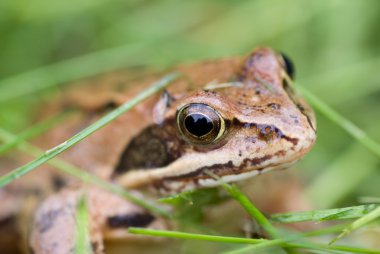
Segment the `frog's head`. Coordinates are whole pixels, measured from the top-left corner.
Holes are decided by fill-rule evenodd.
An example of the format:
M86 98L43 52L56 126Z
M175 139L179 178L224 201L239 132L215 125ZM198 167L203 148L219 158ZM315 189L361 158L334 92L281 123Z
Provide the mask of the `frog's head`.
M218 181L210 176L210 172L227 182L242 180L268 170L284 168L295 162L308 152L314 143L316 137L314 116L308 105L294 93L291 82L293 69L288 59L268 48L258 48L242 61L229 82L207 84L200 84L198 90L174 95L164 94L159 105L164 115L158 124L149 126L133 139L124 153L115 173L124 185L131 186L137 185L141 182L151 182L169 191L179 191L193 188L219 185ZM217 77L210 77L210 81L219 79Z

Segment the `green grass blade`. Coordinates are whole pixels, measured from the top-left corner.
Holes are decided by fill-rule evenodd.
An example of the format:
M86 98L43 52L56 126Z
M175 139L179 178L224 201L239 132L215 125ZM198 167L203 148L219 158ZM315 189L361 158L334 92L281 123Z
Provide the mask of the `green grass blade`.
M333 234L339 232L349 224L346 223L340 223L342 224L338 224L321 228L316 230L310 231L301 234L307 237L321 236L324 235Z
M125 189L119 186L110 183L101 179L96 176L89 173L65 161L58 158L54 158L46 163L50 164L59 170L68 174L84 182L89 182L110 192L120 196L152 212L153 213L158 214L167 218L170 218L171 216L168 212L162 209L156 204L147 201L148 199L137 197L132 194ZM36 157L40 156L40 154L43 154L43 151L25 142L22 142L19 147L20 150L26 153ZM2 129L0 129L0 139L7 141L8 140L13 140L16 136Z
M271 242L271 240L261 239L255 239L235 237L221 236L201 234L181 232L177 231L157 230L142 228L131 227L128 229L128 233L154 236L163 237L182 239L187 239L207 241L216 242L231 243L250 244L254 244L266 242Z
M87 205L86 200L84 196L82 196L79 201L76 211L76 225L75 246L75 254L88 254L92 253L90 242L89 229L89 222Z
M365 215L361 217L357 220L344 229L342 233L331 241L330 242L329 244L333 244L334 243L340 239L354 230L355 230L371 222L380 217L380 207L378 207L372 211L366 215Z
M306 237L311 237L329 234L332 234L341 231L347 225L338 224L340 225L335 225L333 226L320 229L304 233L299 234L295 234L294 237L288 237L286 242L290 242L293 240L295 241L304 239ZM249 246L237 249L232 251L227 252L225 252L230 254L235 253L248 253L253 251L253 249L257 251L257 250L270 247L271 246L276 246L274 245L269 245L265 242L266 243L260 243L254 246ZM330 251L334 253L336 252L334 251Z
M367 204L369 205L364 205L349 207L333 209L318 210L301 212L297 212L274 214L271 216L271 220L275 222L286 223L291 223L309 221L314 221L318 222L330 220L337 220L352 219L359 218L369 213L378 208L378 205L372 204Z
M256 253L257 251L265 249L269 247L276 247L274 246L283 247L288 247L297 249L316 250L322 251L324 253L340 253L344 252L349 253L377 254L380 254L380 251L376 250L347 246L332 246L323 244L307 242L308 243L302 242L285 242L287 241L279 242L282 240L280 239L276 240L271 240L268 242L260 243L250 246L243 247L232 251L224 252L224 254L235 254L252 253ZM272 245L270 242L276 242L278 243Z
M301 86L297 86L297 90L299 90L302 94L314 107L316 109L322 113L326 117L333 122L342 128L355 139L363 145L369 150L380 158L380 144L379 144L368 136L366 133L353 123L338 113L320 99L303 87Z
M143 100L157 92L172 82L181 75L178 73L173 73L167 75L145 90L130 100L103 117L85 129L64 142L57 146L47 151L41 156L30 162L12 171L5 175L0 178L0 187L4 186L16 179L55 157L71 147L93 133L99 129L103 127L115 119L129 110Z
M252 253L256 253L271 247L276 247L277 244L264 243L260 243L252 246L248 246L236 249L231 251L223 252L223 254L235 254ZM314 246L316 245L307 245L307 249L322 250L326 253L337 253L336 251L325 249L327 248L319 248ZM285 243L284 241L281 243L283 247L301 248L305 248L305 245ZM272 242L275 241L281 241L279 240L272 240Z
M218 180L222 187L244 208L253 219L257 221L258 224L262 226L264 230L274 238L279 238L280 236L276 229L270 222L252 203L238 188L236 185L231 185L226 183L216 175L209 171L205 172L215 179Z
M48 130L61 121L67 116L67 112L56 116L54 116L44 120L38 123L34 126L26 130L19 134L13 139L8 141L0 146L0 155L1 155L16 147L21 143L26 140L30 139L39 135L43 133Z
M215 242L231 243L240 244L249 244L254 245L228 252L224 252L230 254L245 253L249 252L252 253L256 253L254 251L262 250L271 247L290 247L300 249L312 249L324 251L326 253L337 253L337 251L342 251L352 253L372 253L379 254L380 251L366 249L346 246L330 246L322 244L311 243L307 243L289 242L297 239L291 238L287 240L283 239L270 240L262 239L254 239L235 237L218 236L212 235L201 234L181 232L177 231L157 230L151 229L130 227L129 229L129 233L161 237L175 238L180 239L197 240Z
M347 246L332 246L321 244L315 244L295 243L291 243L288 245L295 248L304 249L313 249L328 252L334 251L336 253L337 251L342 252L353 253L374 254L380 254L380 250L375 250L364 248L355 247Z
M89 182L124 198L131 201L136 204L156 214L158 214L167 218L170 218L171 216L167 211L162 209L156 204L154 204L145 199L141 197L137 197L132 194L125 189L119 186L114 185L99 178L85 171L82 171L62 160L54 159L51 164L61 170L85 182Z
M240 191L236 185L227 185L227 183L224 187L234 199L238 201L243 208L248 212L253 219L257 221L259 225L261 225L267 233L274 238L279 238L280 236L276 229L265 216L261 213L259 209L257 209L247 197Z

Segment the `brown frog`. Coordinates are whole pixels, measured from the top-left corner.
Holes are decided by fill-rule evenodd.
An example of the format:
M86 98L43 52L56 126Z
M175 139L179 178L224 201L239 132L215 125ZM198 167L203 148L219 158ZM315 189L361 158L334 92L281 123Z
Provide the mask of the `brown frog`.
M257 48L245 58L232 58L179 67L175 69L185 77L174 82L162 93L150 98L63 154L62 158L100 177L130 189L142 189L152 187L166 193L171 193L200 188L217 186L220 180L227 182L239 181L267 171L285 168L302 158L312 147L316 138L316 128L314 115L310 108L292 89L293 66L287 58L269 48ZM30 245L34 253L72 253L75 245L75 211L81 197L86 197L89 214L90 242L94 253L104 253L103 238L128 238L127 227L132 226L163 228L167 226L165 221L155 217L143 209L115 195L93 187L81 187L54 171L44 170L54 184L48 185L52 192L59 187L60 191L46 199L37 210ZM129 75L122 72L87 81L91 86L77 89L65 98L61 104L78 109L76 114L67 119L66 123L46 135L42 143L47 148L70 136L97 119L109 109L124 103L158 79L159 75L130 79ZM35 176L37 182L41 180L42 176ZM220 178L215 180L212 173Z

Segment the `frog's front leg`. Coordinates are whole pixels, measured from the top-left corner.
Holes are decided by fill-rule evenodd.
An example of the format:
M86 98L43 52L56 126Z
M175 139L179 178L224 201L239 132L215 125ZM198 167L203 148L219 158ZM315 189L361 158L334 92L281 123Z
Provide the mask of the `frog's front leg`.
M75 251L77 231L77 224L76 214L77 208L81 199L85 197L88 213L88 223L89 241L88 246L90 246L93 254L100 254L105 252L104 241L105 238L118 238L128 240L137 238L127 232L129 226L156 228L154 229L161 229L166 228L167 224L162 220L154 216L144 209L120 197L100 189L92 188L75 190L66 190L52 196L44 201L36 213L30 243L34 254L69 254Z

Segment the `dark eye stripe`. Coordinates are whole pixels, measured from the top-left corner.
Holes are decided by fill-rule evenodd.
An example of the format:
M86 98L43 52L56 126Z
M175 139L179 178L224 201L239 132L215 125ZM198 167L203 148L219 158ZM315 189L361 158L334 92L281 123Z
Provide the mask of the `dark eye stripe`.
M121 154L118 162L115 166L115 168L111 178L115 178L132 169L145 169L147 170L167 166L181 156L183 152L183 142L176 136L177 131L175 125L175 120L171 118L164 121L163 126L151 125L144 129L127 143L125 149Z

